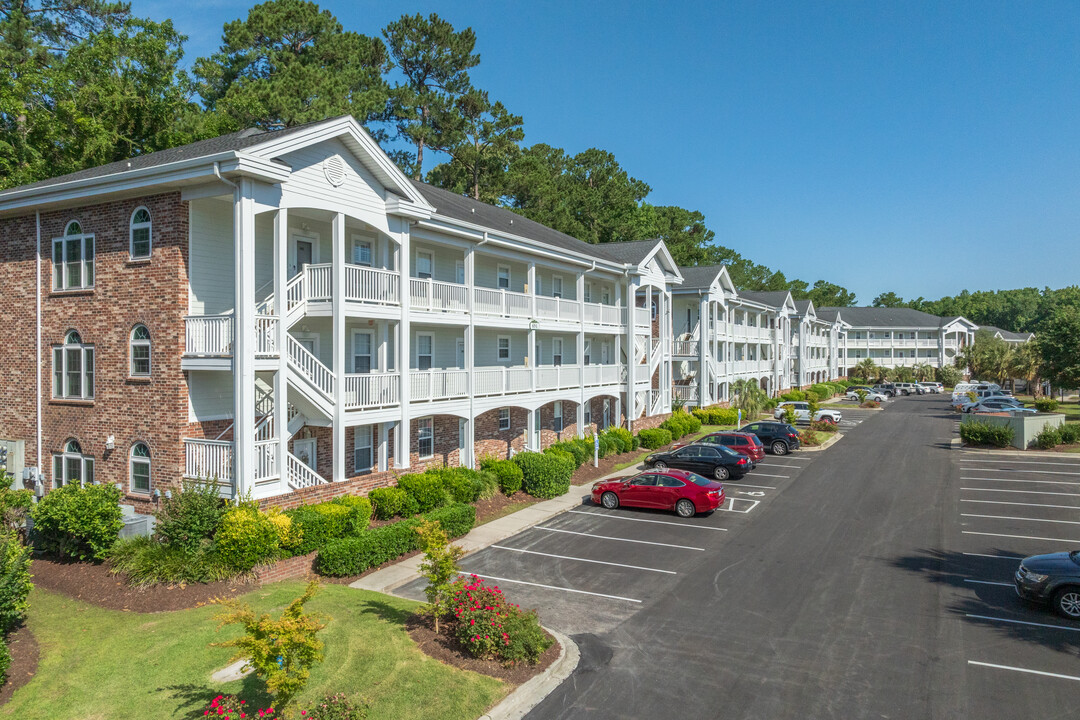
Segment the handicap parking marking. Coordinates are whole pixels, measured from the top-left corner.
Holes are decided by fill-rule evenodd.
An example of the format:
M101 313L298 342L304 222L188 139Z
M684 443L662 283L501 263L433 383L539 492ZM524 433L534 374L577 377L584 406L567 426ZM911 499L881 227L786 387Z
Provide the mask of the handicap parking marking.
M1076 681L1080 681L1080 677L1076 676L1062 674L1023 668L971 660L968 660L968 664L976 666L1017 672L1046 677Z
M642 600L627 597L594 592L565 587L549 585L540 583L497 577L490 575L463 570L464 572L486 580L492 580L498 582L524 585L565 592L569 593L580 594L617 600L640 604Z
M640 566L584 558L547 553L519 548L515 548L498 545L491 545L490 548L507 551L553 558L572 561L619 567L630 569L676 575L676 571Z
M666 521L653 520L642 518L633 518L620 515L614 515L602 512L579 510L569 510L566 514L572 514L587 515L604 519L618 520L640 522L668 525L683 528L704 529L727 532L727 528L714 527L687 523L681 523Z
M742 514L748 514L760 504L761 500L754 500L730 497L725 501L724 505L718 508L719 511L728 512L732 512ZM736 502L741 503L750 503L750 506L744 509L737 509L735 504Z
M566 530L544 526L535 526L536 530L581 536L614 541L673 548L704 552L705 548L690 546L633 539L599 535L598 534Z

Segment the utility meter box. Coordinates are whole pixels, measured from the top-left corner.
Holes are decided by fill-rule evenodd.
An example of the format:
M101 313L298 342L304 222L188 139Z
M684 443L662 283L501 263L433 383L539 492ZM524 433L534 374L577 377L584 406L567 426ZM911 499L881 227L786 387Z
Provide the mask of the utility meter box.
M22 480L23 470L25 466L25 441L19 440L0 439L0 469L4 469L11 476L11 489L20 489L24 487Z

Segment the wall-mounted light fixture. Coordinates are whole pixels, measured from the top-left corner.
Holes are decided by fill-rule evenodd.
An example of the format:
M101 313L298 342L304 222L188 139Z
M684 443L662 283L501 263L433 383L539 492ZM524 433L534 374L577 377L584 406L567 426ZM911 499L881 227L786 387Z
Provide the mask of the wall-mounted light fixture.
M115 449L115 440L114 435L110 434L107 438L105 442L105 447L107 450L111 450Z

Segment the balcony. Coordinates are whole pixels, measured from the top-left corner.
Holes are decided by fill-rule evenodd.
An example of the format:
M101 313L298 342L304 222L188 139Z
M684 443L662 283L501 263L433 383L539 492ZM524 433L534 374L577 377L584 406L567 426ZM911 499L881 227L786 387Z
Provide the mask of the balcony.
M651 324L651 319L649 309L641 307L635 307L634 309L635 325L639 327L649 327Z
M557 320L567 322L579 322L582 305L577 301L545 296L538 296L535 298L536 304L536 317L543 319Z
M384 305L399 305L401 300L400 289L400 278L397 272L349 264L345 268L345 300L351 302L369 303ZM317 293L308 297L312 300L332 300L332 282L330 278L331 265L309 266L309 289Z
M457 398L463 398L468 396L468 370L411 370L410 375L410 401L430 401Z
M532 315L530 295L501 289L479 288L474 288L474 313L479 314L515 318L528 318Z
M191 316L185 317L185 355L192 356L227 357L232 356L233 340L233 316L229 315L213 315Z
M346 410L372 409L390 407L400 404L400 376L396 373L369 373L365 374L345 374L344 401Z
M414 310L434 312L466 312L468 308L468 288L464 285L432 280L432 279L410 278L410 307Z
M698 402L698 389L696 385L675 385L672 387L673 397L681 400L685 403L693 404Z
M220 482L231 482L233 462L233 443L229 441L196 439L186 438L183 441L185 453L185 468L184 475L188 478L208 480L216 480Z
M571 389L582 386L591 387L615 385L625 380L625 369L619 365L588 365L583 368L576 365L564 365L562 366L543 366L535 368L535 387L533 383L533 370L523 366L514 367L476 368L474 372L474 396L480 397Z
M699 354L699 341L695 340L682 340L673 342L673 354L677 357L688 357L697 358Z
M626 307L586 302L584 305L584 310L585 322L588 324L610 326L621 326L625 325L627 316Z

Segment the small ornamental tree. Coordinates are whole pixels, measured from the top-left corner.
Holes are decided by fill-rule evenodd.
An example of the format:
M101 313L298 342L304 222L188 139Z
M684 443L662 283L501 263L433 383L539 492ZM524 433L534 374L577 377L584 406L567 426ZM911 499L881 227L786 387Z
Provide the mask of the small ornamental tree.
M797 421L797 415L794 406L790 405L784 407L783 411L784 421L790 425L794 425Z
M420 565L420 574L429 581L424 593L429 601L423 612L433 616L435 633L440 631L440 618L449 612L452 583L459 573L457 562L464 554L464 550L459 546L449 544L446 532L442 528L438 521L424 520L416 529L425 558Z
M249 606L231 598L219 598L213 601L227 610L216 617L219 629L227 625L238 624L244 628L244 634L226 642L211 644L216 647L231 647L237 650L232 660L245 659L259 677L263 678L269 691L281 706L288 706L303 689L309 677L311 667L323 660L323 643L316 636L326 625L324 616L304 612L304 605L316 594L320 587L317 580L311 580L303 594L291 603L276 621L267 614L257 615Z

